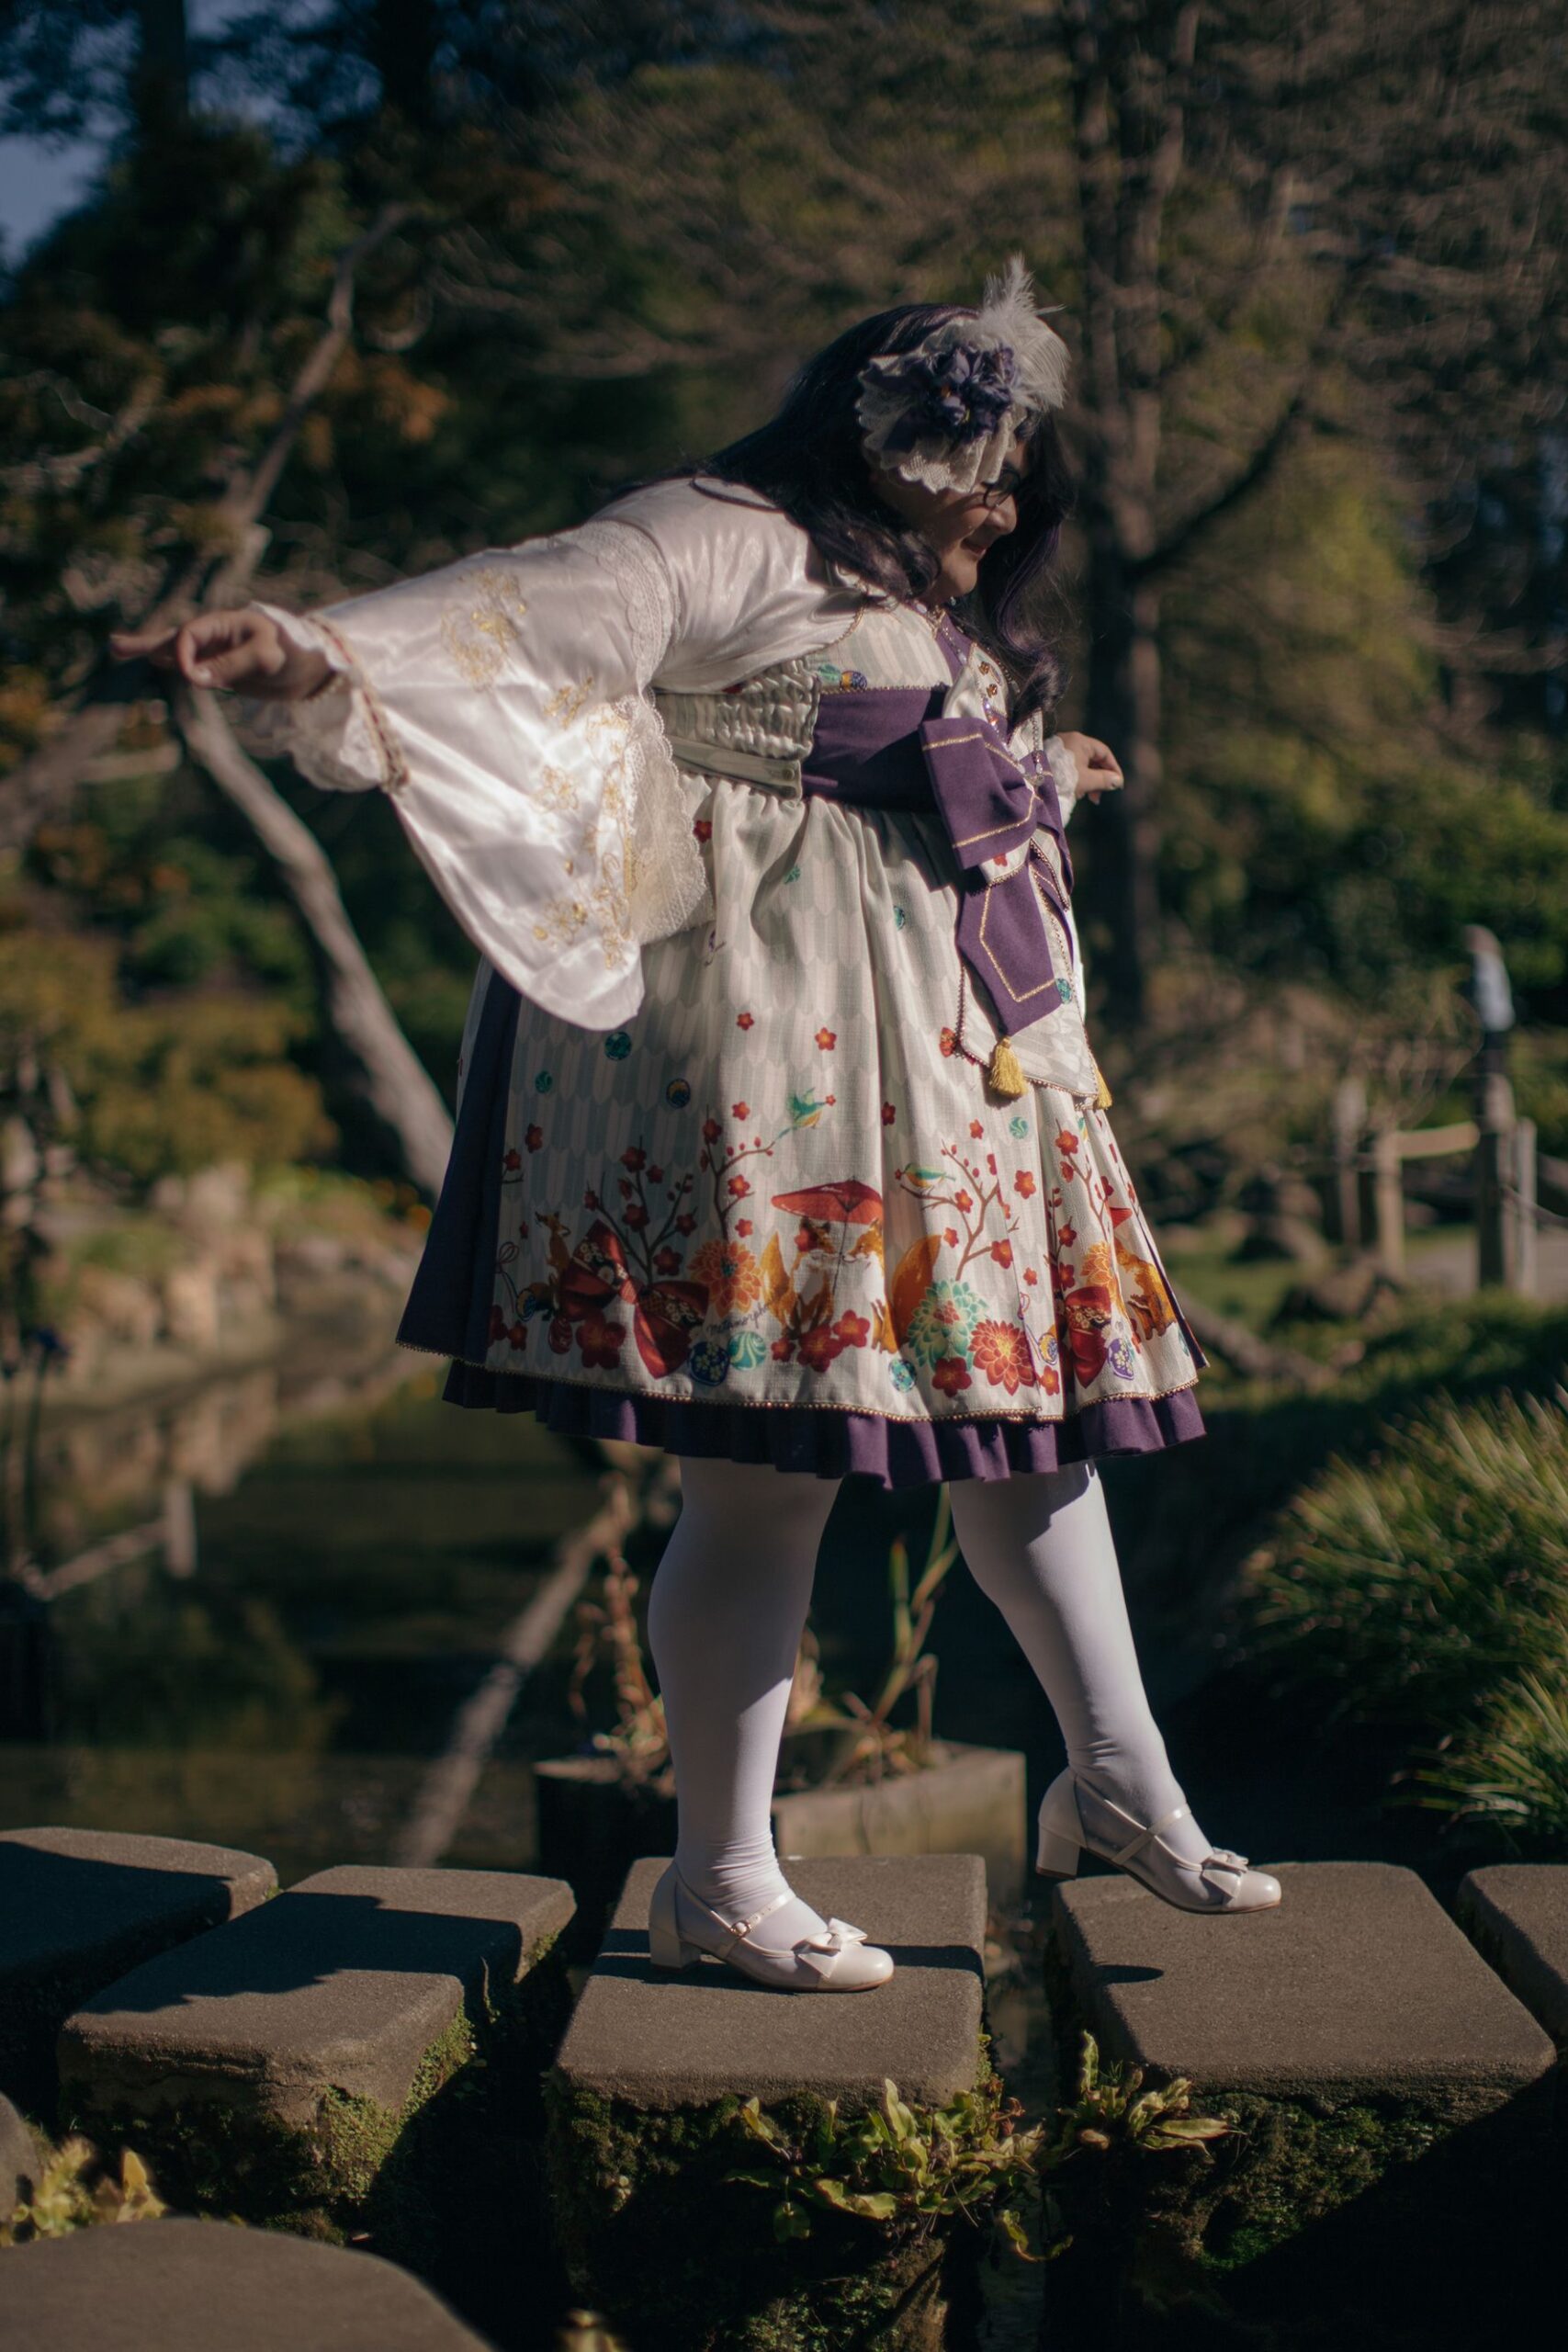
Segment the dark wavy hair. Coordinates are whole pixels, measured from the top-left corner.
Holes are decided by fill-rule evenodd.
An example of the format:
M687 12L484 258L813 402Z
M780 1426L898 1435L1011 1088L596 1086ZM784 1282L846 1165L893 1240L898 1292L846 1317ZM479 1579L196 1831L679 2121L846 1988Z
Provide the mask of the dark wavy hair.
M773 501L808 533L823 558L860 571L901 601L922 595L937 575L939 560L917 531L877 495L856 415L859 374L874 355L908 351L937 325L971 313L956 306L920 304L888 309L850 328L800 369L772 421L717 452L695 471L749 487ZM957 610L967 629L996 657L1010 679L1014 724L1059 700L1065 679L1058 644L1041 624L1038 594L1072 504L1074 486L1052 418L1038 418L1030 437L1031 462L1017 494L1018 526L987 550L974 592Z

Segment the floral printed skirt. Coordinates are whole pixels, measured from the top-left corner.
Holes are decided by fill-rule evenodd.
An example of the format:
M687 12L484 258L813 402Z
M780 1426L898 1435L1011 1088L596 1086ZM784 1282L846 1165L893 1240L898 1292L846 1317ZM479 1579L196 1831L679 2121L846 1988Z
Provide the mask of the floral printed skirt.
M965 984L953 937L955 905L934 820L690 777L691 814L712 866L715 922L645 950L646 1000L634 1023L606 1035L542 1014L481 964L465 1032L455 1148L398 1339L453 1360L445 1396L463 1406L532 1410L555 1428L831 1476L863 1471L888 1487L1036 1472L1111 1453L1151 1451L1203 1433L1192 1390L1204 1359L1175 1301L1104 1112L1050 1086L1001 1100L986 1079L996 1032Z

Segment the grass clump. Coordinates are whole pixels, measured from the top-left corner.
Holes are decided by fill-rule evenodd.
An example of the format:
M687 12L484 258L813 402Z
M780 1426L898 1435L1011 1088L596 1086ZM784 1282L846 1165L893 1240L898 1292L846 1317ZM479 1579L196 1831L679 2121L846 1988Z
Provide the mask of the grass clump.
M129 2147L121 2151L118 2167L110 2164L86 2137L72 2136L46 2155L39 2165L36 2177L26 2184L29 2194L0 2217L0 2248L63 2236L82 2228L107 2223L138 2222L162 2217L169 2210L156 2195L143 2161Z
M1568 1820L1568 1391L1549 1398L1503 1395L1461 1404L1442 1394L1382 1439L1364 1462L1336 1457L1283 1508L1271 1538L1246 1564L1244 1609L1247 1651L1285 1684L1327 1698L1331 1718L1396 1727L1406 1736L1405 1794L1415 1801L1499 1824L1526 1840L1560 1836Z

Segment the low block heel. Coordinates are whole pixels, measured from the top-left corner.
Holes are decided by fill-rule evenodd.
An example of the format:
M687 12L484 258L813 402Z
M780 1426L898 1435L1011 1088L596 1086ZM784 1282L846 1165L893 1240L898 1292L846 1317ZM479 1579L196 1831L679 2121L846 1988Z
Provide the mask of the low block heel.
M1055 1879L1071 1879L1077 1876L1082 1848L1078 1841L1042 1826L1039 1833L1035 1869L1037 1874Z
M649 1960L655 1967L673 1971L691 1966L702 1957L701 1948L689 1942L680 1934L676 1919L673 1884L667 1879L657 1884L650 1905L649 1931Z

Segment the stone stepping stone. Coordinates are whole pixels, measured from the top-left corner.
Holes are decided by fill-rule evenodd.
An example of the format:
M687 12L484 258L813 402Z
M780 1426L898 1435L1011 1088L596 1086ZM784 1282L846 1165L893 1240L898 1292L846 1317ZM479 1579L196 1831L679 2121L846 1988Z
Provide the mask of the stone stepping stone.
M31 2131L11 2102L0 2094L0 2219L6 2217L38 2171L38 2151Z
M50 2352L278 2352L279 2346L332 2347L332 2352L486 2352L486 2339L473 2333L421 2282L386 2260L283 2235L173 2217L120 2227L96 2227L6 2251L0 2340L9 2346L50 2347Z
M1078 2028L1093 2031L1103 2060L1135 2062L1156 2081L1191 2077L1195 2109L1233 2118L1235 2132L1206 2149L1111 2158L1060 2175L1077 2243L1062 2264L1061 2324L1144 2325L1129 2279L1157 2276L1163 2294L1219 2295L1241 2327L1280 2324L1280 2340L1404 2346L1423 2326L1447 2346L1485 2342L1495 2319L1495 2278L1524 2280L1537 2252L1553 2052L1542 2030L1483 1961L1414 1872L1380 1863L1279 1865L1285 1900L1274 1912L1218 1918L1180 1913L1119 1873L1055 1889L1048 1981L1075 2068ZM1478 2252L1464 2267L1450 2258L1459 2245Z
M513 1873L343 1866L308 1878L261 1909L140 1967L73 2014L61 2034L62 2103L104 2145L131 2144L149 2165L160 2194L179 2210L209 2211L368 2243L423 2270L457 2268L488 2213L509 2248L521 2229L528 2136L539 2124L539 2079L563 2027L570 1995L556 1942L574 1904L565 1883Z
M139 1963L264 1902L277 1886L272 1864L257 1856L228 1848L158 1837L54 1826L0 1831L0 2088L39 2117L50 2117L53 2105L55 2041L62 2020L81 2003Z
M1560 2054L1568 2057L1568 1865L1499 1864L1471 1871L1461 1884L1457 1906L1459 1919L1478 1948L1555 2043Z
M768 2170L767 2159L735 2118L750 2096L795 2131L821 2117L829 2099L846 2119L877 2103L887 2077L916 2110L937 2108L975 2088L983 2075L985 1867L978 1855L807 1860L791 1863L791 1883L823 1915L848 1918L894 1952L897 1971L886 1985L855 1995L789 1994L761 1987L709 1959L681 1973L654 1969L647 1955L648 1902L664 1862L634 1864L547 2086L552 2198L573 2290L632 2331L639 2352L689 2352L690 2346L853 2343L934 2264L931 2284L876 2341L879 2352L941 2343L946 2292L943 2233L917 2248L874 2222L814 2210L809 2238L777 2242L771 2194L724 2178L734 2170ZM959 2258L974 2254L981 2233L966 2227Z

